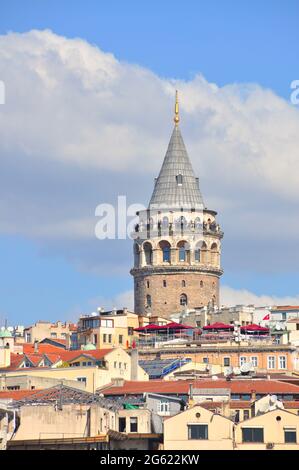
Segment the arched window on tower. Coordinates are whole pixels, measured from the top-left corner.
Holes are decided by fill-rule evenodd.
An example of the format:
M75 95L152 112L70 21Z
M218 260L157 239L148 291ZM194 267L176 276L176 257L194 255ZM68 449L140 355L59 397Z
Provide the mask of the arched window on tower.
M201 232L203 227L201 221L199 217L197 217L194 222L195 228L196 233L197 233Z
M149 242L145 242L143 246L145 261L146 266L147 265L151 265L152 263L152 253L153 253L151 244Z
M214 266L215 265L217 264L218 252L218 248L217 243L213 243L211 247L211 262Z
M196 247L194 252L194 256L195 262L200 262L201 260L201 251L199 247Z
M207 245L205 242L202 242L201 249L201 262L203 263L207 263L208 261L207 254L208 256Z
M152 306L152 302L151 295L148 294L146 297L146 307L150 307Z
M180 241L177 245L178 251L179 257L178 255L179 262L188 262L189 260L189 256L190 250L189 252L189 247L188 243L184 241Z
M185 294L181 294L180 299L180 305L182 306L186 306L188 302L187 299L187 295Z
M134 266L137 267L139 266L140 262L140 254L139 247L137 243L135 243L134 246Z
M181 285L182 283L182 287L186 287L186 281L184 280L183 279Z
M162 251L162 259L163 263L170 263L171 259L171 247L169 242L165 241L162 240L159 244L160 247Z

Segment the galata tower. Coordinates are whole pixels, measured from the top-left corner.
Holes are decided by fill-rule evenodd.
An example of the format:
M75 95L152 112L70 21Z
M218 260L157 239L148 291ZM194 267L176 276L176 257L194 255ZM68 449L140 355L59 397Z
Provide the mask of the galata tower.
M179 111L178 96L176 91L174 127L168 147L159 175L155 180L155 185L148 209L138 212L139 220L134 231L134 266L131 272L134 278L134 309L136 313L144 315L149 314L168 318L172 314L188 309L200 308L209 305L219 305L219 278L223 272L220 265L221 241L223 234L216 220L216 212L205 207L199 186L199 180L195 175L183 141L179 125Z

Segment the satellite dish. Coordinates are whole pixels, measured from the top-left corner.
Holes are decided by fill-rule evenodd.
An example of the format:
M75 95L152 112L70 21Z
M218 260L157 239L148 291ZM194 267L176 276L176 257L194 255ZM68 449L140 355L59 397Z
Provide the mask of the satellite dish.
M252 364L251 362L247 362L243 364L242 365L240 368L241 373L248 373L252 368Z
M259 411L262 413L267 413L265 412L269 411L269 404L270 403L264 402L260 404L259 407Z
M278 400L276 395L270 395L269 400L270 404L275 404L277 401Z
M233 368L233 373L236 375L240 375L241 373L240 368L236 367Z
M282 328L282 326L278 323L276 323L275 328L277 330L281 330Z

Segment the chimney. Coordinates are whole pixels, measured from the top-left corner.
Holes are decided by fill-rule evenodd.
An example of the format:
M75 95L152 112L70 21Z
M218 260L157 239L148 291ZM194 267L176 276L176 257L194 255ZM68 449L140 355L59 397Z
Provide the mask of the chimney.
M189 383L189 399L192 400L193 400L193 383Z
M230 402L228 401L223 401L222 404L222 412L221 414L226 417L230 417Z
M66 341L66 350L70 350L71 344L71 337L70 333L67 333L65 337Z
M34 353L38 353L38 342L36 339L34 342Z
M131 380L137 381L138 379L138 350L137 348L133 348L131 351Z

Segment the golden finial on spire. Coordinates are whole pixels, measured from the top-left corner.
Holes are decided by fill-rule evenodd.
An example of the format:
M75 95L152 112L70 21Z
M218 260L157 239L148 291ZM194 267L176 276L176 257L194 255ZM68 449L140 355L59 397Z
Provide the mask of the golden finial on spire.
M175 113L174 120L176 127L178 124L180 119L179 116L179 109L178 96L178 92L176 89L175 102Z

